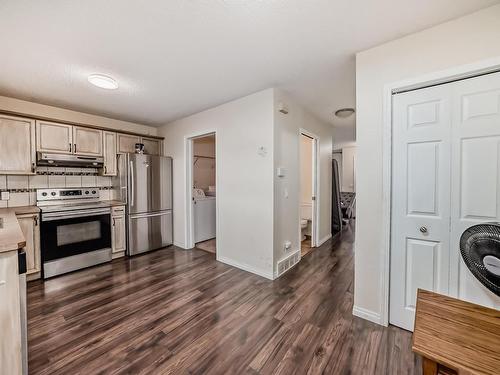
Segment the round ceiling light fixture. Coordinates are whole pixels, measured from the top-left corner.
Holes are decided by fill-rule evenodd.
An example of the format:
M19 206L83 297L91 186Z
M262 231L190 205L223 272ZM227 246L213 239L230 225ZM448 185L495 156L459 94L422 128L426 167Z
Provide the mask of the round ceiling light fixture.
M88 76L88 81L92 84L100 88L111 90L114 90L118 88L118 84L117 81L110 77L105 75L99 74L92 74Z
M354 108L342 108L335 111L335 116L339 117L340 118L346 118L350 116L355 113L355 112Z

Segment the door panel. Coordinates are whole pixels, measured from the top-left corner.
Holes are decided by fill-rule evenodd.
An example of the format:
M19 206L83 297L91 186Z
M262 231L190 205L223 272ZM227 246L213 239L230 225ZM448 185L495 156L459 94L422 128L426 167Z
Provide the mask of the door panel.
M0 118L0 174L34 174L35 156L35 124L34 120L1 115Z
M134 153L135 151L135 145L136 143L140 143L140 137L131 135L117 133L117 137L118 153Z
M40 121L36 121L36 137L37 151L40 151L54 153L64 153L68 154L72 152L73 136L72 125Z
M166 212L144 215L129 215L129 229L128 233L129 239L127 251L128 255L133 255L152 250L161 248L172 244L172 211L166 211Z
M451 266L450 275L451 295L478 304L500 309L500 298L481 285L465 265L460 255L459 243L462 233L470 226L486 222L500 222L500 79L500 73L494 73L453 83L452 170L451 198L453 203L451 214Z
M74 145L73 152L80 155L91 156L102 156L102 131L96 129L73 126L73 141Z
M103 175L108 176L117 176L117 154L116 133L104 131L103 134L103 146L104 166Z
M129 157L129 166L130 186L129 193L130 213L141 213L166 210L172 208L172 180L171 175L172 163L172 159L168 158L141 154L131 154Z
M393 99L393 163L391 245L390 314L390 323L412 331L414 323L414 309L417 288L422 288L443 293L448 293L449 224L450 206L449 192L450 187L450 90L446 85L395 95Z

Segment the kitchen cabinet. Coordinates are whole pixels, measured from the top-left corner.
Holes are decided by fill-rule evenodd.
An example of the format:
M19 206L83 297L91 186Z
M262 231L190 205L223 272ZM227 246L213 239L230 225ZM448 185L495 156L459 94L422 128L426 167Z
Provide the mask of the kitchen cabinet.
M73 148L72 152L75 154L89 156L103 156L102 147L102 140L103 134L102 130L77 126L73 126Z
M17 250L0 253L0 333L0 362L1 366L0 371L1 374L22 374L21 339L21 329L20 294L18 268L18 259Z
M41 269L40 242L39 217L37 213L29 214L17 215L18 221L26 241L25 252L26 252L27 270L26 274L28 279L39 278Z
M42 121L36 121L36 150L38 151L52 153L73 153L73 126L71 125Z
M115 132L103 131L103 153L104 159L103 176L117 176L117 136Z
M114 254L119 253L123 254L126 249L126 236L125 213L125 207L123 206L112 207L112 251Z
M118 153L135 153L135 144L137 143L141 143L141 137L132 135L122 134L118 133L117 135Z
M142 139L141 143L143 143L145 147L144 148L144 152L145 154L156 155L161 155L161 149L162 141L158 139L142 137Z
M42 152L72 154L87 156L102 156L102 130L97 129L43 121L36 121L36 150Z
M35 170L36 157L35 152L35 121L30 119L18 117L0 115L0 174L34 174Z

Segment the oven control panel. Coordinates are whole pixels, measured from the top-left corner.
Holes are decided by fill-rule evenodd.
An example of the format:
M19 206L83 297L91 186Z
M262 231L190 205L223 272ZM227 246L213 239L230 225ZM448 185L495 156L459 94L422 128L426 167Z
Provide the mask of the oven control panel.
M70 199L77 199L94 198L94 199L99 197L99 188L67 188L63 189L37 189L37 201L57 200Z

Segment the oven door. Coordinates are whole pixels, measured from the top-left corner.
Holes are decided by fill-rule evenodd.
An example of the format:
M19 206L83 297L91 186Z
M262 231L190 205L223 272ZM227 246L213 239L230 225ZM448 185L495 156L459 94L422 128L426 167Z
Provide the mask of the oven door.
M105 249L111 253L111 237L110 208L100 208L98 209L92 209L57 212L42 213L41 228L41 248L42 260L45 264L60 259L77 256L81 254L90 253ZM85 267L87 258L73 258Z

